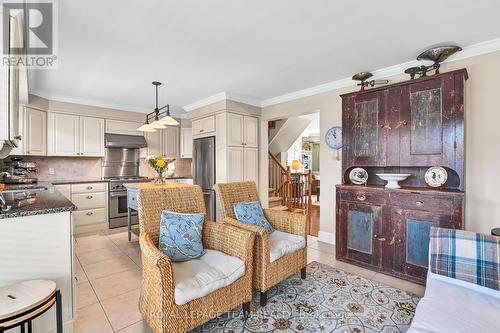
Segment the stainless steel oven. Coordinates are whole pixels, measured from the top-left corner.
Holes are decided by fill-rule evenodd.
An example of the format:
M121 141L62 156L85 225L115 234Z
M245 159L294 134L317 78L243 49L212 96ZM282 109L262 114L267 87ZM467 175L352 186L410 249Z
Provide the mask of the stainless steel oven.
M102 162L102 169L103 177L109 181L109 227L114 228L128 226L127 216L128 212L127 207L127 193L126 189L123 185L123 183L149 181L146 177L139 177L139 166L140 158L139 149L147 146L146 142L143 136L111 134L106 134L105 139L105 155ZM132 211L132 223L137 225L138 221L137 212Z
M110 191L109 196L109 227L112 228L127 226L127 218L128 214L127 203L127 190L120 190L118 191ZM136 211L132 211L132 224L138 224L138 217Z

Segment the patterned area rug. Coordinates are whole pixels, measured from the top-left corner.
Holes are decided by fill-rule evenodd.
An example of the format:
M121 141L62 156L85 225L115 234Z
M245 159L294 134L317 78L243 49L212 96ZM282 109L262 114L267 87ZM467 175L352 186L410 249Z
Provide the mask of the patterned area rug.
M247 321L243 320L241 307L209 322L199 327L191 332L223 332L228 333L251 332L293 332L380 333L406 332L414 315L416 306L420 298L410 293L361 277L357 276L317 262L313 262L307 266L307 280L301 280L300 274L296 274L269 290L267 307L262 308L258 305L259 297L257 293L254 298L251 317Z

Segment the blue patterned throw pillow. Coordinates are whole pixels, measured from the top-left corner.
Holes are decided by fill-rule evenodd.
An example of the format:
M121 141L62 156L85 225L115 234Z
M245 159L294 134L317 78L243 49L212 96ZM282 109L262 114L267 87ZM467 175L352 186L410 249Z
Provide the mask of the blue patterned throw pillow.
M197 258L205 254L202 242L202 230L205 213L193 214L178 213L165 210L162 212L159 237L159 249L162 251L175 262L182 262Z
M240 202L233 205L235 215L237 220L244 223L260 226L265 228L269 232L267 233L271 233L275 230L273 228L266 218L259 201L254 202Z

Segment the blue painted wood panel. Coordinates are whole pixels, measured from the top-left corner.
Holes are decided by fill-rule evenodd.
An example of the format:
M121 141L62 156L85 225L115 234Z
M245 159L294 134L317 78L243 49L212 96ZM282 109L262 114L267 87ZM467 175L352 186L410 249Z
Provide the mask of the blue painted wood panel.
M133 209L137 211L138 210L137 195L137 190L135 189L127 189L128 208L129 208Z
M351 210L348 213L347 225L348 229L347 233L348 233L347 245L348 249L359 251L365 253L372 254L372 240L373 228L374 220L377 218L374 213Z
M418 266L427 267L428 263L429 250L430 230L431 226L437 226L436 222L413 219L406 219L406 232L407 236L406 249L406 262Z

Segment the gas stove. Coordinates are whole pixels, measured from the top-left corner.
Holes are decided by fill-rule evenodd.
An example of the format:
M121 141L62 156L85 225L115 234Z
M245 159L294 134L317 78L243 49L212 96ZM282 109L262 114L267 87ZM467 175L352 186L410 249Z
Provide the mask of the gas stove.
M105 180L108 180L110 184L109 188L110 192L123 191L125 190L124 184L129 183L143 182L147 182L150 181L149 178L145 177L137 177L133 176L135 177L106 177Z

